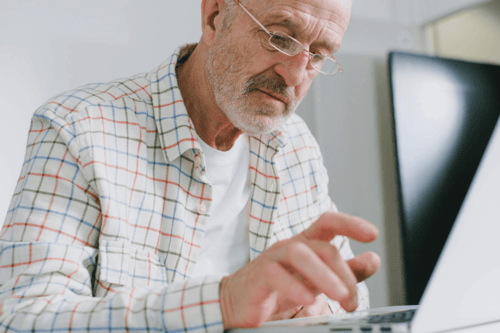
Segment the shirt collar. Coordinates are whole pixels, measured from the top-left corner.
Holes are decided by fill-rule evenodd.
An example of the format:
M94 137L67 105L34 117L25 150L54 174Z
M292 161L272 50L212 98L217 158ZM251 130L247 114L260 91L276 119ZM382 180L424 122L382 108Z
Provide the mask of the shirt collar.
M170 163L182 155L188 150L193 150L194 154L201 150L200 145L196 137L195 130L187 111L179 88L175 69L179 59L182 50L186 48L193 48L193 44L186 44L177 48L170 58L169 58L161 64L150 73L151 83L152 100L154 111L154 116L163 151L167 162ZM285 146L288 139L288 135L285 129L280 129L268 134L263 134L258 138L264 142L268 142L276 148Z
M186 110L178 84L175 70L180 53L185 45L176 49L173 55L151 72L151 87L154 116L163 151L167 162L171 163L190 149L195 150L201 150L199 143L194 134L195 130Z

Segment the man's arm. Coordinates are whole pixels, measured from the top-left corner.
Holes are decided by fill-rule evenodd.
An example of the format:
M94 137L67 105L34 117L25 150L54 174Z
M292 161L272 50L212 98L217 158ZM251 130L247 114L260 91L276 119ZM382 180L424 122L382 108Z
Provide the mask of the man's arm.
M222 322L219 301L219 277L207 277L152 287L131 288L127 282L132 279L124 263L115 261L112 256L119 248L104 249L99 241L106 218L106 211L102 211L101 203L105 200L91 185L83 171L85 163L81 161L77 121L70 116L62 118L53 110L48 109L37 112L33 119L29 135L26 158L8 215L0 235L0 331L52 331L56 330L99 331L205 331L222 332Z

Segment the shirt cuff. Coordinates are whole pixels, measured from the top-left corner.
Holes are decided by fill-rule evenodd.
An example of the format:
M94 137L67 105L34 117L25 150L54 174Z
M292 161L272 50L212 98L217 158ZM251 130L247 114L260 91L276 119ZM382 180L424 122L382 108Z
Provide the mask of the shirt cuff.
M168 294L169 302L163 302L162 307L163 320L164 326L167 332L185 331L192 332L224 332L219 293L220 285L223 275L211 275L191 279L186 281L180 286L172 290L168 290ZM181 306L168 307L169 304L176 304Z

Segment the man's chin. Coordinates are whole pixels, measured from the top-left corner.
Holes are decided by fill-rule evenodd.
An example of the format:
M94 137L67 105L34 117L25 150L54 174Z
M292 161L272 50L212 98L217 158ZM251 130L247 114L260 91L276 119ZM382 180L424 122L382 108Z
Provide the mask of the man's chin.
M263 134L267 134L282 129L288 117L284 117L280 116L278 118L274 117L270 117L266 115L261 114L259 115L255 115L250 119L241 123L236 126L238 128L243 132L249 135L254 136L258 136Z

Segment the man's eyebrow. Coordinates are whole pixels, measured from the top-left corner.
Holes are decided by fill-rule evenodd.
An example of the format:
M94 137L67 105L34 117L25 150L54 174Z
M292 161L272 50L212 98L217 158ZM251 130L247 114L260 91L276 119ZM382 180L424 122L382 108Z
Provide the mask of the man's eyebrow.
M291 20L290 17L282 14L272 14L270 15L265 17L263 21L264 26L265 25L270 25L272 24L283 25L289 28L294 28L297 24L297 23Z
M289 16L281 14L271 14L264 18L262 22L264 26L275 25L282 25L288 28L293 29L298 25L296 21L295 23ZM339 46L333 43L325 41L316 41L311 44L317 47L322 48L330 54L334 53L338 50ZM296 38L295 33L291 37Z
M316 41L312 43L312 47L313 45L316 49L318 47L323 49L329 53L329 54L333 54L334 53L338 50L339 46L329 42L325 41Z

